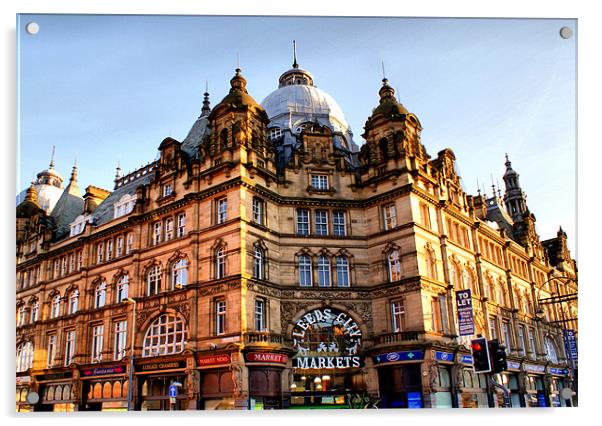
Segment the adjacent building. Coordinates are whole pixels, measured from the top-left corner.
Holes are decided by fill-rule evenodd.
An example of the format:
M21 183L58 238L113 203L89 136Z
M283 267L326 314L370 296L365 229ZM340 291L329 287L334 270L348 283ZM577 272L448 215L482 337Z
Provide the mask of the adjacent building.
M350 407L501 407L503 395L472 370L469 343L475 335L499 339L508 351L508 371L496 377L511 390L511 406L557 406L576 403L558 395L564 387L576 388L576 364L566 352L563 334L577 335L577 270L561 228L555 237L541 242L516 171L506 157L505 190L493 188L491 196L466 194L462 188L451 148L430 156L421 140L421 121L404 107L385 78L378 92L378 102L366 122L360 149L339 105L296 63L279 77L278 88L259 105L248 92L240 69L235 70L229 93L212 109L206 92L200 115L183 141L168 137L159 144L160 159L123 176L118 168L112 191L92 186L79 190L75 165L65 189L53 163L25 193L17 206L16 366L17 409L41 411L110 410L162 410L299 408L314 405ZM475 333L460 337L456 298L459 290L470 290ZM61 189L61 196L49 207L39 190L42 183ZM32 406L25 397L36 391L40 400Z

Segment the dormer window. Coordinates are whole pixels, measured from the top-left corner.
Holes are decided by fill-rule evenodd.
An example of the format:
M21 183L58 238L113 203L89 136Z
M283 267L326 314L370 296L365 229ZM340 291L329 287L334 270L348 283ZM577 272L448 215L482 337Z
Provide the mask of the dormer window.
M281 129L279 128L273 128L268 130L267 135L268 140L272 141L277 139L281 138L283 134Z
M114 219L128 214L132 212L136 201L135 193L131 195L127 194L122 196L118 202L114 206Z
M88 215L81 215L77 217L75 221L70 224L70 235L71 237L76 236L82 233L85 227L86 223L90 223L94 222L92 216Z
M312 174L311 177L311 185L314 189L321 190L327 190L329 189L328 182L328 176L324 174Z

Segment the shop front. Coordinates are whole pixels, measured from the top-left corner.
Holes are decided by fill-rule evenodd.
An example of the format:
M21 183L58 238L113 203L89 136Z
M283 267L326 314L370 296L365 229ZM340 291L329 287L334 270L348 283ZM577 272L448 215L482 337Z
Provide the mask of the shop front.
M249 352L245 354L245 359L248 370L249 378L249 391L250 399L249 408L252 410L259 410L278 409L282 408L282 372L288 362L288 358L287 354L268 352Z
M527 407L548 407L549 403L546 394L544 382L545 367L543 365L529 364L524 364L524 372L526 373L525 386L525 402Z
M524 407L525 403L521 396L521 391L519 385L520 362L512 361L507 361L507 371L500 373L495 376L495 380L500 383L508 389L510 393L510 403L512 408ZM494 388L494 407L504 407L504 397L503 393L500 389Z
M430 395L431 403L431 408L452 408L456 406L456 403L453 392L452 375L455 357L453 353L444 351L431 351L431 358L433 367L430 372L430 383L432 391Z
M458 355L461 366L461 383L459 383L460 393L458 400L458 406L462 408L489 408L488 387L486 375L482 374L478 374L474 373L472 355Z
M170 411L185 410L189 408L188 394L184 392L188 387L186 368L186 360L165 360L141 363L136 365L137 394L139 397L137 400L136 409L142 411ZM170 388L173 384L177 389L177 396L172 398L170 395Z
M358 324L349 313L330 307L314 309L302 314L292 327L291 337L296 354L292 360L293 375L290 385L290 408L347 408L361 405L366 399L366 384L361 370L364 365L364 358L361 353L362 347L362 333Z
M424 358L424 351L418 350L406 351L392 352L379 354L373 357L374 364L377 368L380 394L383 408L422 408L425 406L422 383L422 373L421 369Z
M128 405L128 394L129 382L126 373L126 364L113 365L101 367L85 368L80 369L80 378L82 382L82 395L84 399L82 402L82 410L89 411L127 411Z
M199 408L205 410L230 410L235 409L234 389L234 385L231 367L231 354L219 354L209 355L197 354L196 359L199 372L199 385L200 393Z
M30 391L31 380L31 376L26 375L16 376L16 412L27 412L32 411L32 406L27 400L27 396Z
M571 401L562 397L561 393L563 389L569 387L569 370L566 368L560 368L548 367L549 381L549 395L550 405L553 407L564 407L571 406Z
M35 411L71 412L77 410L78 401L76 398L74 390L73 371L67 371L35 376L35 380L38 384L38 392L40 396L39 403L35 406Z

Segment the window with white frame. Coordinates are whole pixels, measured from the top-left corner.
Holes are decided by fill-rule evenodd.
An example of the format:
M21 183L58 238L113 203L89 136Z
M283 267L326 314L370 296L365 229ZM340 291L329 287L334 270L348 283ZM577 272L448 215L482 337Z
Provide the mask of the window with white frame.
M518 333L518 338L519 348L521 352L522 355L526 356L527 353L526 348L526 342L525 338L526 330L524 326L525 325L519 325L517 333Z
M280 138L283 134L281 129L279 128L272 128L267 131L267 139L271 141L273 141Z
M425 249L425 259L427 272L427 276L432 279L437 279L436 257L435 256L435 252L427 247Z
M391 311L392 329L394 333L400 332L404 330L405 316L405 309L404 305L403 300L399 299L391 302Z
M30 317L30 322L33 323L37 321L38 321L39 313L39 302L35 301L31 306Z
M124 240L123 236L118 236L116 239L116 257L121 257L123 254L123 244Z
M185 258L181 258L174 262L172 266L172 290L175 289L185 287L187 284L187 271L188 263Z
M104 337L104 325L97 325L92 327L92 339L91 358L91 362L94 363L101 362L102 360L103 343Z
M399 254L398 250L391 250L387 256L388 262L388 266L389 278L390 282L397 281L401 279L401 266Z
M69 296L68 303L68 312L69 314L73 314L77 312L78 311L79 293L78 289L73 289L75 290L72 290Z
M155 222L152 226L153 231L152 234L152 241L153 245L156 245L162 242L162 224L159 220L158 222Z
M107 253L106 254L106 260L107 262L111 260L113 257L113 241L112 239L107 241L106 246Z
M114 208L114 219L119 217L124 216L132 212L135 205L136 199L136 194L126 194L121 197L119 201L115 203Z
M263 225L265 225L264 214L265 216L265 203L262 199L257 197L253 197L252 205L253 215L253 221L258 224Z
M328 210L315 210L315 231L316 235L328 235Z
M164 314L159 317L150 325L145 334L143 348L142 356L146 357L179 353L184 350L186 339L186 330L184 321L176 315L168 314Z
M66 332L65 349L65 354L64 365L69 366L73 361L74 354L75 350L76 340L76 334L75 330L70 330Z
M98 243L96 247L97 257L97 263L99 264L103 262L104 248L104 243Z
M312 274L312 264L310 256L306 255L300 255L299 258L299 282L300 286L305 287L311 287L313 283Z
M533 328L529 328L528 332L529 338L530 354L530 358L532 359L536 359L536 344L535 331Z
M309 210L305 209L297 209L297 234L302 235L309 235L310 231Z
M260 332L267 330L266 321L266 303L265 299L261 298L257 298L255 301L255 330Z
M503 343L508 352L509 350L510 352L511 343L510 336L510 325L508 321L504 320L502 322L502 331Z
M53 278L55 279L59 278L60 270L60 263L59 259L55 259L53 263Z
M161 265L154 265L148 269L147 274L147 295L150 296L155 295L161 292Z
M339 236L346 236L346 224L345 211L335 210L333 213L333 231L334 235Z
M186 232L186 215L185 213L181 213L177 215L177 237L179 238L185 236Z
M55 318L59 317L60 313L61 298L59 294L56 294L52 299L51 303L51 307L50 318L54 319Z
M493 339L497 339L498 337L497 324L497 320L495 317L491 317L489 318L490 338Z
M330 287L331 285L330 262L327 256L322 255L318 257L318 287Z
M123 302L124 300L128 298L129 290L129 275L127 274L123 274L118 278L117 283L117 298L116 302L119 303Z
M217 224L221 224L225 222L227 218L227 197L226 199L225 197L218 200L217 201Z
M556 348L556 346L552 340L549 336L544 337L544 342L546 354L546 359L551 362L555 364L558 364L558 356Z
M348 258L344 256L337 256L336 259L337 281L337 287L350 287L349 270L349 265Z
M133 248L133 233L130 233L126 235L126 247L125 254L128 255L130 254Z
M106 281L103 280L97 284L95 288L94 299L94 307L96 308L100 308L106 305Z
M79 215L75 220L75 221L69 224L70 228L70 235L71 237L76 236L82 233L85 228L86 223L92 223L93 219L93 217L89 215Z
M71 253L69 256L69 273L71 273L75 271L76 264L75 263L75 253Z
M217 335L225 334L226 330L226 300L215 300L215 330Z
M311 177L311 185L314 189L321 190L327 190L329 189L328 180L328 175L324 174L312 174Z
M216 251L215 257L216 279L220 279L225 277L225 248L221 245Z
M56 334L51 334L47 336L47 367L49 368L53 367L55 358L56 357L57 347L57 338Z
M165 197L170 196L173 192L173 185L171 184L167 184L163 185L163 197Z
M81 269L83 266L83 251L81 250L77 252L77 270L81 270Z
M22 326L26 324L27 316L26 307L25 305L21 305L18 310L17 313L17 326Z
M67 273L67 257L65 256L61 258L61 276L65 276Z
M173 239L174 237L174 219L171 217L165 219L165 241L169 241Z
M114 322L114 347L113 360L120 360L124 358L126 354L127 336L127 320L122 320Z
M382 210L383 214L383 218L384 230L389 230L395 228L397 225L395 204L388 204L390 205L383 206Z
M264 250L260 247L256 245L254 247L253 270L253 274L254 278L262 280L265 279L265 255Z
M17 348L16 359L16 372L22 372L26 371L31 368L32 368L34 355L34 347L31 341L21 343Z

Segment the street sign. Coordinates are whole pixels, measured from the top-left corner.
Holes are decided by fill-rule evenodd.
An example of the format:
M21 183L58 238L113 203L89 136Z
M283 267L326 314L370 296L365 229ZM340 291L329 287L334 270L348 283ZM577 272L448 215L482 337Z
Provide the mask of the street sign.
M460 336L473 335L474 333L474 327L472 303L471 293L470 289L456 291L456 304L457 308L458 330Z
M177 386L173 384L169 386L169 394L170 398L176 398L177 396L178 391L177 390Z

